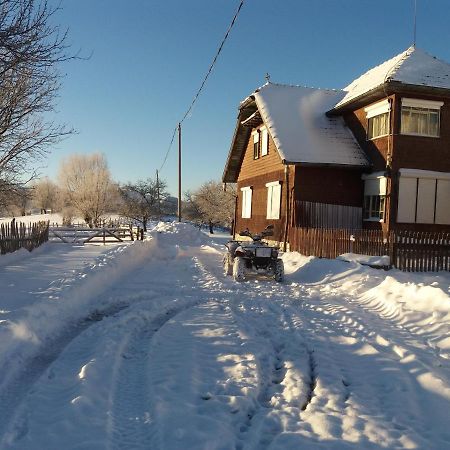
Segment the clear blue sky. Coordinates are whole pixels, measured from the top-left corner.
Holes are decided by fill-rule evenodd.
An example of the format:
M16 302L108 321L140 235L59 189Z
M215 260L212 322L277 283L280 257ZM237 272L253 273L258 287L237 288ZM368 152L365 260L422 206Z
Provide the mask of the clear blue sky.
M61 68L64 75L58 103L58 120L75 128L79 132L57 146L47 160L43 173L54 179L61 158L73 153L103 152L106 156L114 179L123 182L152 177L161 165L174 128L188 107L237 8L240 0L62 0L62 9L53 20L69 28L69 40L74 50L81 49L84 55L93 54L89 61L72 61ZM246 0L237 22L224 48L217 65L192 113L183 125L183 190L194 189L207 180L221 178L234 129L239 102L264 82L265 72L271 73L271 81L325 88L341 88L368 69L401 52L412 44L414 0ZM417 46L450 63L450 0L418 0ZM175 145L161 174L174 195L177 191L177 149Z

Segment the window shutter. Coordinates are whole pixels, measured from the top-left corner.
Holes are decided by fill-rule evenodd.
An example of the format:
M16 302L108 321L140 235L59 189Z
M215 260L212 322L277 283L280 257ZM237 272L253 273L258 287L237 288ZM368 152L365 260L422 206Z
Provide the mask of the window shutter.
M241 214L242 218L251 218L252 200L252 188L250 187L243 187L245 188L241 188L242 196L242 212Z
M264 156L268 154L268 148L269 142L268 135L268 131L265 127L261 129L261 138L262 142L261 143L261 156Z
M267 195L267 214L266 219L280 219L281 191L281 183L278 181L275 182L267 183L266 186L268 188Z
M419 179L418 182L417 209L417 214L416 223L433 223L434 221L435 192L436 190L436 180L432 179Z
M437 183L436 202L436 209L435 224L450 224L450 180L443 180L439 179Z
M410 223L414 223L415 221L416 198L417 182L417 178L410 178L400 177L399 184L399 194L398 203L397 218L397 222Z

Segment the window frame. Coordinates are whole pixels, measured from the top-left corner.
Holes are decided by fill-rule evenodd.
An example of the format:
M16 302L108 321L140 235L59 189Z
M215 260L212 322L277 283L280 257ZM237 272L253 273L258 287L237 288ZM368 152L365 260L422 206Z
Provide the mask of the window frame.
M261 139L260 132L259 130L255 130L252 134L253 134L253 159L256 160L260 158L261 148Z
M400 112L400 134L406 136L413 136L435 138L440 138L441 134L441 108L445 103L441 101L435 101L407 98L402 98ZM409 117L412 117L412 113L426 115L427 117L427 127L430 131L430 118L432 112L437 113L437 134L424 133L404 130L404 111L409 109ZM420 126L420 122L418 120L418 127Z
M363 214L363 221L384 222L385 218L386 210L386 195L364 195ZM374 212L378 212L378 214L373 214Z
M364 110L366 114L367 125L366 134L366 140L368 141L391 135L390 113L391 109L391 104L388 98L367 107ZM372 126L375 120L380 119L378 118L385 117L384 125L385 124L383 132L380 134L375 135L371 135L373 127Z

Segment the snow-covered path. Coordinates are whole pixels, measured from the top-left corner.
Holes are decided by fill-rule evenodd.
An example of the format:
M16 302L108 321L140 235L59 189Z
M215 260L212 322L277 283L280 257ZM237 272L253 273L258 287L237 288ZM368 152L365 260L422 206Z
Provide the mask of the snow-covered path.
M256 277L238 284L222 275L220 245L187 225L165 225L153 233L152 240L99 253L92 262L77 265L71 278L63 274L50 281L47 291L40 285L39 297L8 314L5 305L15 303L12 294L0 302L4 315L0 317L0 449L295 449L299 448L358 449L406 448L437 449L450 448L449 412L450 408L449 277L444 275L419 276L420 284L400 273L386 273L338 261L323 261L286 254L287 280L282 284ZM18 266L22 273L35 271L49 256L45 252ZM433 305L432 311L420 311L421 301ZM416 308L407 308L407 297L414 297Z

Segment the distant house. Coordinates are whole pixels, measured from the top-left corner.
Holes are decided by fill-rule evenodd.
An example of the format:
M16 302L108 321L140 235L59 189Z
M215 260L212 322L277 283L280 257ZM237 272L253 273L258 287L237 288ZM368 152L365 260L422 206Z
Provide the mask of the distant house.
M415 230L450 231L450 65L416 48L411 48L365 73L342 90L326 90L267 83L241 102L236 126L223 177L224 183L237 183L238 197L236 215L236 230L248 227L253 232L273 223L277 241L289 240L288 222L292 226L381 229L385 231L402 229Z

